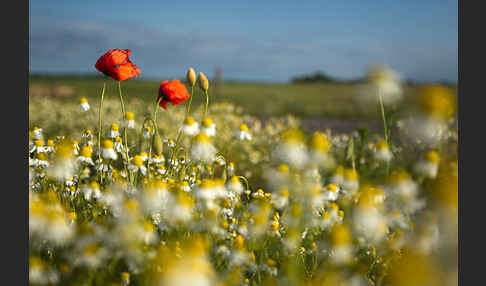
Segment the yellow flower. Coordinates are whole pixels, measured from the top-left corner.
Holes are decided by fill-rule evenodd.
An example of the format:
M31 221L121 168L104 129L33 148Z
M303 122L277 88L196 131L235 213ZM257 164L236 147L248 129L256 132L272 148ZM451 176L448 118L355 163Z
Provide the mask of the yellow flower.
M212 125L213 124L213 120L211 118L207 117L205 117L202 121L202 125L206 127L208 127Z
M191 126L195 123L197 122L192 117L188 116L184 121L184 124L187 125Z
M68 214L68 218L73 221L75 221L77 218L77 214L75 212L71 212Z
M390 176L385 180L389 183L394 183L403 182L411 179L410 175L404 170L402 169L398 169L394 171L390 174Z
M103 148L108 149L113 149L114 145L112 141L108 139L106 139L103 143Z
M125 119L128 120L134 120L135 116L133 112L127 111L125 114ZM116 130L118 130L117 128Z
M444 285L440 282L441 276L437 262L430 256L424 255L407 250L405 250L405 253L398 259L394 261L390 268L391 272L387 278L388 282L387 285L395 285L399 286L410 285L426 285L433 286Z
M284 164L282 164L278 166L277 169L279 172L284 173L289 173L290 169L289 169L288 165Z
M432 151L427 152L424 156L424 157L426 161L438 164L440 163L440 158L439 154L435 151L432 150Z
M288 142L302 142L304 141L304 137L303 132L297 129L287 129L287 130L283 132L282 137L283 141Z
M205 134L207 133L201 132L195 137L196 142L211 142L211 139Z
M338 188L337 185L333 184L329 184L325 186L325 189L328 191L332 192L336 192Z
M143 165L143 161L141 157L142 156L136 155L135 155L132 160L132 163L137 166L139 167Z
M375 146L378 150L382 150L390 148L389 147L386 141L384 140L379 140L375 145Z
M310 139L309 144L311 148L322 152L328 152L331 146L331 145L327 137L324 133L317 131L318 132L314 132Z
M340 165L335 169L334 174L339 175L345 176L344 175L344 166Z
M240 131L248 132L248 130L249 130L247 125L244 123L242 123L239 128Z
M361 206L367 206L376 207L380 205L383 201L384 195L384 191L381 189L375 186L367 184L367 185L362 186L359 191L359 198L358 205Z
M330 239L332 244L335 245L346 245L351 243L351 234L349 228L344 224L338 224L333 227L330 233Z
M455 112L456 108L456 98L449 89L440 85L435 84L431 84L421 89L418 99L418 105L426 114L438 117L443 119L447 119L453 116Z
M348 168L344 170L343 174L345 179L348 180L353 180L353 181L357 180L359 176L358 173L355 169L351 168Z
M73 151L72 145L66 142L64 142L57 147L56 153L56 157L59 158L68 158L72 156L72 149Z
M87 146L84 146L81 150L81 156L91 158L92 154L92 153L91 149Z

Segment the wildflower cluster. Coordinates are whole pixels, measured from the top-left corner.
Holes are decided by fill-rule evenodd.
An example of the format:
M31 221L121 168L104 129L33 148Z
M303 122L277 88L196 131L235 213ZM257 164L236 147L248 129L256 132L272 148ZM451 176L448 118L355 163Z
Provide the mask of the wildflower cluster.
M432 146L418 144L416 140L404 141L399 145L391 138L384 139L381 135L366 136L362 133L340 134L317 132L306 134L292 117L271 119L265 123L239 112L230 104L209 105L209 82L202 72L197 79L192 67L187 74L191 94L180 81L163 82L153 108L125 111L121 92L122 116L102 115L76 135L70 134L47 139L41 127L32 127L29 134L29 282L40 285L73 282L81 284L200 285L452 285L457 278L457 151L450 147L453 139L440 137ZM103 72L119 81L141 72L128 59L129 51L108 52L97 67L109 70ZM196 82L206 99L204 107L189 112ZM453 116L450 105L443 103L425 110L434 114ZM108 65L119 57L125 57L126 73L116 74ZM375 79L388 92L396 91L399 85L385 84L378 74ZM168 109L169 101L173 106L187 101L186 110ZM81 100L83 112L90 108L86 100ZM158 115L159 106L169 110ZM447 125L448 133L458 131ZM142 119L139 114L151 114Z

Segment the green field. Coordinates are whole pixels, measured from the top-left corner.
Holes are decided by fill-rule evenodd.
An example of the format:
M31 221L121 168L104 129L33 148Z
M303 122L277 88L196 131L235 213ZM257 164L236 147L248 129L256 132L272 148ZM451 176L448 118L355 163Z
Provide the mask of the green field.
M379 117L377 105L369 104L362 104L359 100L359 84L328 84L324 83L304 84L278 83L244 83L224 82L218 87L211 85L209 94L211 102L229 102L242 107L246 113L256 116L279 116L290 114L304 118L349 119L370 119ZM60 101L77 101L81 97L87 97L93 105L99 98L105 80L107 84L107 96L117 97L116 81L100 77L55 77L33 76L30 79L30 95L37 96L41 95L58 97ZM129 103L133 100L141 100L148 103L153 101L157 96L160 81L134 79L122 83L123 95ZM405 86L405 100L409 100L416 94L417 86ZM198 105L205 99L198 89L193 102Z

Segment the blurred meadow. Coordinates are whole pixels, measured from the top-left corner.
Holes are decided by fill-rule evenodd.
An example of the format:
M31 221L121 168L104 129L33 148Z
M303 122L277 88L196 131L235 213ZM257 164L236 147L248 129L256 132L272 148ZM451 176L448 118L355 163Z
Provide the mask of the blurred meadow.
M279 116L290 114L305 118L351 119L355 120L375 118L379 113L376 105L363 106L359 101L359 84L323 83L256 83L234 82L224 82L218 86L212 87L210 98L214 102L230 102L243 108L250 114L256 116ZM84 97L89 99L98 100L104 79L92 77L75 77L35 76L30 78L29 85L29 95L53 97L61 102L67 102ZM161 81L139 80L135 79L124 84L124 92L129 95L128 100L139 100L149 104L154 102ZM407 86L404 91L404 97L410 100L416 94L417 86ZM107 94L117 95L116 84L107 85ZM204 102L203 95L194 97L193 102L198 105Z
M210 94L211 101L217 103L231 103L243 109L245 113L264 120L270 117L292 115L300 118L306 131L325 130L329 128L339 132L348 132L361 127L367 127L374 131L379 131L380 121L380 110L378 105L362 101L360 91L361 83L320 82L300 83L260 83L229 81L223 81L212 86ZM60 126L50 126L45 130L56 132L64 129L61 122L69 119L63 117L62 112L67 106L76 107L80 98L85 97L91 102L97 103L105 79L101 77L87 76L46 76L34 75L29 77L29 108L33 109L33 102L45 101L60 107L48 110L48 116L58 119ZM123 84L124 92L127 96L127 103L134 106L152 105L158 93L160 81L134 79ZM411 104L416 97L421 84L408 84L403 87L403 98L402 107ZM113 83L106 86L107 99L111 98L117 100L117 86ZM40 124L44 113L30 112L30 125ZM193 105L198 106L205 102L204 95L200 93L193 98ZM449 86L455 93L458 87L453 84Z

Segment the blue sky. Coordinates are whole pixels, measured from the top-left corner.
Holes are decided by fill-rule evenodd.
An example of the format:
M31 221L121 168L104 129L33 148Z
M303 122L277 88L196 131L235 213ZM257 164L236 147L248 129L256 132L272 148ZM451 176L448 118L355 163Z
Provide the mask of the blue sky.
M398 71L403 77L421 81L434 81L441 80L458 81L458 2L449 0L405 1L351 1L278 1L84 1L30 0L30 72L75 73L96 73L94 63L108 48L132 49L131 59L141 68L143 77L151 78L182 77L190 65L212 77L217 66L221 67L224 78L257 81L272 81L285 82L295 75L306 74L321 70L335 77L348 79L362 76L370 65L384 63Z

